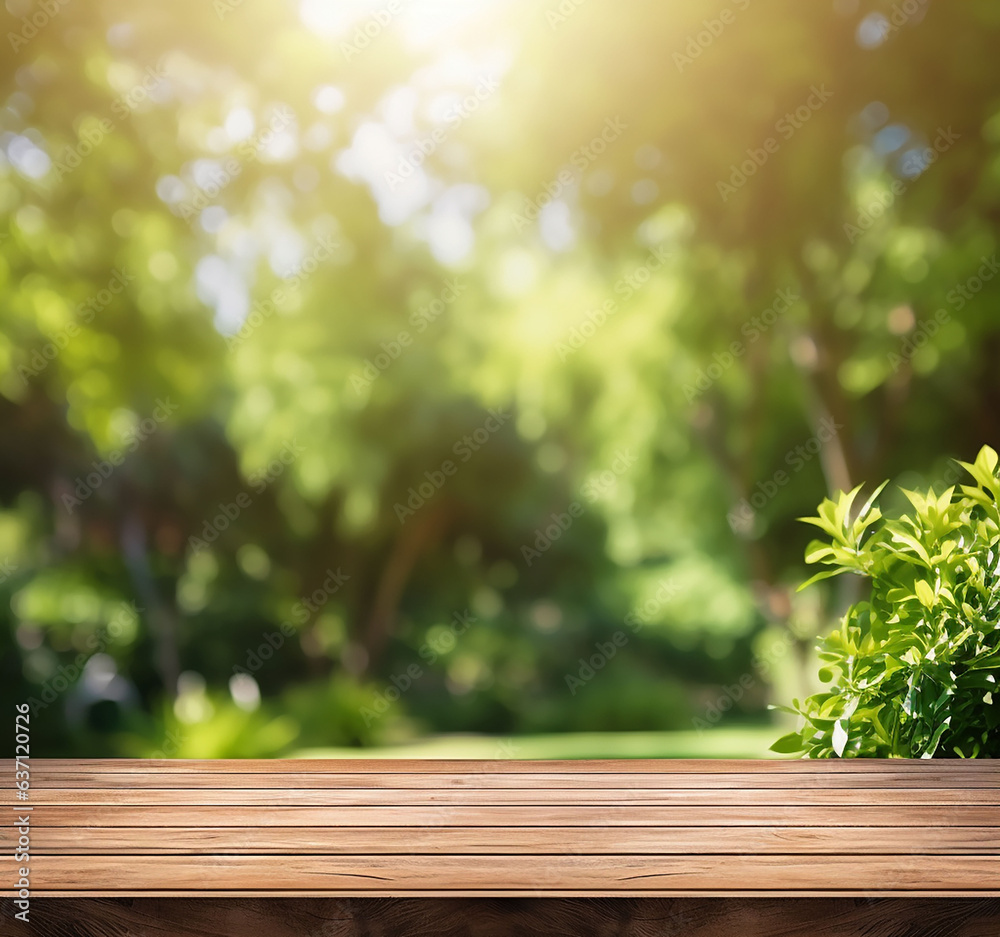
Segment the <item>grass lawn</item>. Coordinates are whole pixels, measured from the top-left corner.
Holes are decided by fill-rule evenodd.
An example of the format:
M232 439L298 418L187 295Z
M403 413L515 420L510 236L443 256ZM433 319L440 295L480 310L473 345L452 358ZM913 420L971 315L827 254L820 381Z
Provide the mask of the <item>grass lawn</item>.
M475 735L443 735L396 746L373 748L337 748L305 749L294 753L293 757L312 758L431 758L500 759L684 758L775 758L767 748L782 733L774 727L741 727L706 731L664 732L574 733L511 737L505 738Z

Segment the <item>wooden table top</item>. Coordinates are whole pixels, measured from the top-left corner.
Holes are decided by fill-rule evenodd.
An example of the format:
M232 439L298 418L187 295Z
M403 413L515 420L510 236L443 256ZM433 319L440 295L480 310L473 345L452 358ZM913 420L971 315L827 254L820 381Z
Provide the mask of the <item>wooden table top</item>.
M573 761L315 760L166 761L32 759L28 800L16 799L13 760L2 761L3 797L0 897L14 897L18 866L14 859L21 817L28 817L32 897L414 896L599 896L1000 897L1000 764L988 761L744 761L662 760Z

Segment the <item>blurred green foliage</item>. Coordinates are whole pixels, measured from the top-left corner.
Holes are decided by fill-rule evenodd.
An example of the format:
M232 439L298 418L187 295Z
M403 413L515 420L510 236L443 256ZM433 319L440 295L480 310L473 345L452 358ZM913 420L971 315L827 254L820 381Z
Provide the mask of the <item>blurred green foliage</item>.
M805 535L793 522L826 492L915 469L930 481L998 435L996 223L1000 206L1000 105L994 65L1000 10L988 1L765 3L489 3L188 2L141 7L118 0L68 3L52 15L23 0L7 0L0 119L0 563L4 698L35 701L35 754L245 756L394 742L441 732L520 733L689 730L763 721L772 686L803 692L812 639L856 594L848 587L795 596Z

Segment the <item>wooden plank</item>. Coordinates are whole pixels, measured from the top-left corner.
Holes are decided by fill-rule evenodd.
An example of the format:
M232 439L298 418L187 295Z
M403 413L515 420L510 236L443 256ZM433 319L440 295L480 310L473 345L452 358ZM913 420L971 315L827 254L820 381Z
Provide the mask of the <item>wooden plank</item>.
M925 775L944 770L1000 777L1000 767L989 760L857 759L788 760L666 759L556 760L371 759L223 759L209 760L187 759L33 759L34 767L50 773L88 771L119 773L180 769L213 773L273 773L289 775L300 773L377 773L467 774L524 773L672 773L719 774L746 773L861 774L888 770L918 772ZM13 769L13 759L0 760L0 769Z
M81 771L49 774L43 765L32 770L31 791L52 789L101 790L156 788L185 789L287 789L293 776L296 790L324 790L333 788L398 789L599 790L607 788L701 790L744 788L790 790L802 788L801 775L780 773L687 774L681 773L568 773L446 774L384 773L296 773L292 776L272 773L237 773L193 771L187 769L119 772ZM1000 783L1000 774L934 770L929 772L827 773L810 776L809 785L815 789L910 789L954 787L994 790ZM4 792L12 796L12 788L7 787Z
M34 899L31 908L32 927L9 918L11 937L45 934L49 937L106 937L110 934L137 937L204 937L209 934L230 937L356 937L360 934L429 937L464 935L471 937L615 937L625 934L665 937L837 937L862 934L871 937L996 937L1000 920L1000 901L988 899L876 899L861 902L850 898L588 898L514 901L450 898L401 898L391 901L368 898L276 898L256 900L241 898L143 898L135 899L94 898Z
M250 889L267 894L287 889L337 891L448 889L461 891L502 886L521 893L536 893L549 889L605 892L660 890L695 892L705 889L752 891L825 889L831 886L854 890L958 889L1000 893L1000 856L891 856L832 855L819 862L798 856L548 856L543 864L532 856L441 856L380 857L287 856L278 861L269 856L178 856L90 857L84 865L78 857L38 856L32 860L32 889L37 893L85 888L114 893L161 889L167 881L176 890ZM13 860L5 860L0 868L12 871Z
M553 898L583 898L594 899L611 896L616 900L624 898L728 898L741 897L757 899L765 898L842 897L871 901L897 897L946 899L995 897L998 892L975 889L898 889L875 892L839 889L827 889L822 891L798 890L701 889L695 890L648 889L624 889L610 893L604 890L559 889L527 890L487 888L479 889L420 889L406 890L373 888L363 891L363 898L429 898L433 899L450 898L528 898L546 901ZM161 897L173 900L195 896L200 900L231 897L247 902L278 898L323 898L327 900L341 900L358 897L358 892L351 889L282 889L271 892L254 889L215 889L205 892L195 892L191 890L158 888L134 893L136 900ZM65 890L48 890L43 893L45 898L82 898L124 894L96 889L77 888ZM994 930L975 937L995 937Z
M742 807L662 807L606 805L586 807L486 806L234 807L187 806L181 809L168 806L40 806L31 819L34 826L120 827L257 826L612 826L868 826L881 827L933 825L942 826L1000 826L1000 808L988 806L887 807L876 806L770 807L766 809ZM17 822L4 812L0 817L8 828Z
M852 854L967 854L1000 855L1000 827L934 827L893 827L632 827L625 836L620 829L599 827L299 827L113 828L33 827L31 845L32 854L95 855L225 854L364 855L421 854L660 854L664 855L723 854L838 854L849 844Z
M700 806L724 807L825 806L952 806L959 805L1000 806L1000 788L969 790L958 788L906 790L884 789L751 789L669 790L614 788L594 790L536 789L532 790L468 789L445 790L423 789L383 789L339 788L322 790L304 789L198 789L74 790L50 788L31 792L30 802L36 807L54 805L107 806L424 806L544 806L603 807L609 805L639 805L667 807ZM17 807L18 802L10 798L9 803Z
M8 780L0 804L31 808L32 894L456 895L746 895L843 894L1000 895L1000 766L993 762L720 762L655 760L635 762L368 761L333 762L167 762L33 761L30 800L18 803ZM10 881L18 811L0 811L0 887Z

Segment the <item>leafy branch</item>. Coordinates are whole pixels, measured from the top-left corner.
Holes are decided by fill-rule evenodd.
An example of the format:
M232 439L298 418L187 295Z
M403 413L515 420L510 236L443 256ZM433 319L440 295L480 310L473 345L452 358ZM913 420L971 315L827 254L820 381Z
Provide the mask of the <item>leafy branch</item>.
M862 575L871 582L871 597L850 607L839 627L820 643L821 679L830 689L779 709L802 716L804 727L779 739L771 748L778 753L803 753L808 757L997 757L1000 753L1000 709L994 701L1000 667L1000 487L997 453L986 445L973 463L959 462L976 483L935 493L902 490L914 510L897 518L885 518L875 504L884 482L856 512L852 508L861 487L822 502L815 517L801 519L821 529L830 540L810 542L805 561L827 566L801 586L846 573Z

